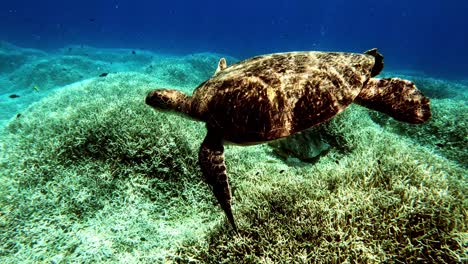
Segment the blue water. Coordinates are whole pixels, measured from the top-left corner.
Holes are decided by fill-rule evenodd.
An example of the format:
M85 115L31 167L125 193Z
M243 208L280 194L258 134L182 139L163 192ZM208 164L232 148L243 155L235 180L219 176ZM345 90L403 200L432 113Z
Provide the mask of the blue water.
M332 50L360 52L377 46L386 57L387 68L422 71L429 75L447 78L466 79L468 75L468 18L468 0L338 0L316 1L308 0L244 1L191 1L187 0L153 1L104 0L58 1L49 0L39 1L18 0L14 1L2 0L0 4L0 39L21 46L45 49L59 48L69 44L82 44L100 47L115 47L138 48L182 54L205 51L219 52L242 58L265 53L295 50Z

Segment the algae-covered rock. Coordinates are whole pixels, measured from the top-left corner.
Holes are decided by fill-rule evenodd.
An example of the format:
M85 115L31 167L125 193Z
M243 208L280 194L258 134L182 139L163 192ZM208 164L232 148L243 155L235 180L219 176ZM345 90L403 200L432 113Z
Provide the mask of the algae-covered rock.
M296 158L303 161L307 162L311 162L316 161L319 156L324 154L329 150L331 146L323 139L320 133L317 129L311 129L307 130L290 136L286 138L274 141L269 144L272 148L275 153L285 159Z

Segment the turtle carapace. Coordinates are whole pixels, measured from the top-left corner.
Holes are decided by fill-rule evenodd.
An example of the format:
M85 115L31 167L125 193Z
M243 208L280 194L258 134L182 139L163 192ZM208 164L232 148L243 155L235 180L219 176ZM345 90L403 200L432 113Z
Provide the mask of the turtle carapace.
M415 124L424 122L431 117L429 101L416 87L412 82L396 78L379 79L374 77L383 69L383 57L375 48L362 54L338 52L293 52L264 55L251 58L229 66L224 58L220 60L214 76L201 84L194 91L190 97L177 90L163 89L154 90L147 95L146 103L156 109L177 111L185 114L196 120L206 122L207 134L199 150L199 163L204 179L212 188L214 194L233 228L237 230L231 208L231 193L225 164L223 143L227 141L237 144L254 144L282 138L324 122L341 112L353 102L388 115L397 120Z

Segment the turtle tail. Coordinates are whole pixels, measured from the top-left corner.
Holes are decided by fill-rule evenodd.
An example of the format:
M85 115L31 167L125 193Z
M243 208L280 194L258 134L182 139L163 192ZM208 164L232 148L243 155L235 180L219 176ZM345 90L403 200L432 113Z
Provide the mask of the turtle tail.
M416 124L422 123L428 120L431 116L430 103L429 99L422 94L412 82L397 78L389 78L383 79L371 78L365 85L356 99L355 102L370 109L376 110L383 113L387 114L397 120L409 123Z

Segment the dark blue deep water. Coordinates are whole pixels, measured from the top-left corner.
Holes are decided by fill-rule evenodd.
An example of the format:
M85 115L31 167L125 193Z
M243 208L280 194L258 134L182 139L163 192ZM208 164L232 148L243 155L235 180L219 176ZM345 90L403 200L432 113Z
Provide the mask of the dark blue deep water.
M280 51L303 50L328 50L360 52L377 46L386 57L387 67L392 68L421 71L431 75L448 78L465 79L468 75L468 0L332 0L322 1L304 0L196 1L182 0L154 1L104 0L57 1L52 0L34 1L20 0L12 1L2 0L0 4L0 39L21 46L44 49L54 49L70 44L82 44L99 47L115 47L138 48L182 54L205 51L225 53L242 59L254 55Z

